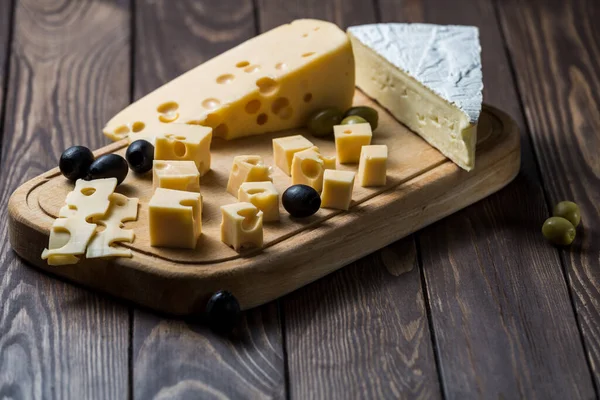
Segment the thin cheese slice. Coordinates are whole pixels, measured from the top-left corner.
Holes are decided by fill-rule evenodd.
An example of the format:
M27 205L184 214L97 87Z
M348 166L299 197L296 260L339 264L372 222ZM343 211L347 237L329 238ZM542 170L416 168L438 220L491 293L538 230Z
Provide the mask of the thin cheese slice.
M93 220L99 227L103 227L103 230L97 232L93 237L87 248L86 254L86 258L115 257L131 257L132 253L130 249L115 245L116 242L133 242L135 236L133 230L122 228L123 222L136 220L137 218L139 200L136 198L130 198L118 193L113 193L110 197L110 205L106 213L103 217L95 218Z
M131 132L142 133L146 127L156 122L197 124L211 127L215 136L230 139L304 126L309 115L318 110L329 107L345 110L351 106L354 93L354 59L348 36L334 24L320 20L302 19L276 28L252 39L212 59L182 75L129 106L110 120L103 130L105 135L114 140L126 138Z

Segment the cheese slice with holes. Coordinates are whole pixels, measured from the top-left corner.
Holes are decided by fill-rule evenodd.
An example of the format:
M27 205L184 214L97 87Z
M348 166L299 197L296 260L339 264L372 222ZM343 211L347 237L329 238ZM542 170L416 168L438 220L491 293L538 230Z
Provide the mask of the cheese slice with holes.
M398 119L465 170L472 170L475 162L476 128L481 110L483 88L478 28L466 26L443 26L424 24L385 23L351 27L348 31L356 58L356 83L358 87L385 107Z
M86 258L115 257L131 257L132 253L130 249L125 248L121 246L117 246L115 242L133 242L135 236L133 230L121 228L124 222L136 220L137 218L139 200L136 198L130 198L118 193L113 193L110 197L110 205L104 216L93 218L92 221L97 224L97 231L88 245L86 252Z
M328 107L336 107L343 111L351 106L354 93L354 59L349 39L335 24L319 20L301 19L278 27L254 38L206 62L182 75L132 104L112 118L104 128L104 134L114 140L123 139L133 132L143 133L145 127L157 122L167 124L172 123L197 124L211 127L215 136L231 139L304 126L309 115L318 110Z

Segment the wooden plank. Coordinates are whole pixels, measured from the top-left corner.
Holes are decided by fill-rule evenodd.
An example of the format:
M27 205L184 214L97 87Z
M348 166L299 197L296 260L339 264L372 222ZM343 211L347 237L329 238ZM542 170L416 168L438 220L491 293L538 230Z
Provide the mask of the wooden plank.
M5 77L8 71L7 70L8 65L7 62L9 54L10 36L12 27L11 20L13 8L12 2L6 0L1 2L0 3L0 128L2 127L3 107L5 88Z
M503 191L424 230L418 235L440 369L445 398L460 398L475 396L490 398L591 398L594 393L577 330L568 292L556 251L545 243L540 234L541 224L548 214L523 118L492 2L488 0L459 0L452 2L437 0L401 3L390 0L381 0L381 14L386 21L411 19L437 23L478 25L480 29L483 52L484 99L510 113L522 128L522 168L520 177ZM511 9L515 16L522 11L513 1L506 9ZM519 22L527 27L532 26L524 15ZM531 69L528 80L537 81L535 70ZM525 42L523 36L515 34L516 41ZM537 7L531 5L531 16L538 12ZM526 58L532 54L524 51L521 55Z
M398 397L439 398L440 394L424 302L413 240L408 238L373 254L282 299L285 321L286 353L288 357L290 396L296 398L393 398ZM333 21L342 27L375 21L375 7L369 1L321 1L287 2L276 0L259 0L259 19L262 31L297 18L309 17Z
M282 398L285 392L283 351L277 304L272 303L245 313L240 329L232 339L222 338L196 324L169 320L157 315L138 310L134 310L133 361L134 398L144 399L164 396L166 398L202 398L222 396L232 398ZM232 0L209 2L159 0L154 2L140 1L136 2L135 97L137 98L172 79L181 73L253 36L255 32L252 2Z
M98 148L103 140L99 134L102 121L126 104L128 93L129 8L120 1L89 2L85 1L40 2L36 0L23 0L16 3L13 44L10 62L10 75L7 81L6 114L2 144L0 185L3 189L0 198L0 297L2 305L0 324L0 384L4 398L122 398L128 394L128 336L129 322L127 309L121 305L43 274L26 266L10 249L7 233L7 202L12 191L21 183L57 164L58 157L64 148L76 143Z
M597 59L600 54L600 30L596 27L600 15L600 6L596 0L565 1L519 1L497 2L504 32L516 72L518 86L527 115L527 119L550 207L564 199L573 200L581 206L583 227L578 230L578 237L572 247L559 252L567 271L581 331L597 389L600 385L600 307L598 303L598 283L600 279L600 232L597 228L600 224L600 155L600 118L598 112L600 108L600 66ZM544 216L536 222L541 225Z

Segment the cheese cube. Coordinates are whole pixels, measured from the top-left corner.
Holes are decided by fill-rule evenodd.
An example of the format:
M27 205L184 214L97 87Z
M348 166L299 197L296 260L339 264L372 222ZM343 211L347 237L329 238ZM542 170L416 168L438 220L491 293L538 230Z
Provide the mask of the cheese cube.
M318 153L320 158L323 162L324 169L336 169L336 156L326 156L321 154L319 149L317 146L313 146L311 149Z
M273 139L273 143L274 161L276 166L289 176L291 176L291 167L294 154L300 151L313 147L312 143L302 135L294 135L296 136L291 136Z
M334 132L337 158L339 162L343 164L350 163L358 163L362 146L370 145L372 136L371 127L369 123L363 123L361 124L356 124L340 125L334 126Z
M362 147L358 171L358 182L362 187L377 186L382 186L386 184L388 150L387 145L370 145Z
M324 166L324 162L321 158L320 154L311 148L294 154L292 165L292 184L302 184L310 186L319 192L322 191Z
M199 193L159 188L158 187L149 202L149 218L150 240L151 246L194 249L201 232L202 225L201 221L202 207L202 200Z
M329 107L345 110L351 107L355 89L354 80L355 76L354 59L350 42L345 32L333 23L318 20L302 19L285 24L245 42L187 72L127 107L110 120L104 129L104 134L114 140L122 139L143 125L155 121L183 124L194 123L212 127L216 136L230 139L301 127L313 112Z
M343 210L348 210L352 199L352 193L354 184L355 174L353 171L330 170L326 170L324 174L323 192L321 198L321 207Z
M242 202L228 205L221 206L222 215L221 232L221 239L224 243L238 251L242 249L254 247L262 247L263 243L263 213L251 203Z
M180 161L189 160L194 161L201 177L210 170L211 159L210 148L212 137L212 129L205 127L192 125L174 124L164 124L163 134L156 137L154 158L157 160L175 160Z
M238 194L238 201L251 203L261 211L263 212L263 221L267 222L279 220L279 195L275 187L272 182L268 181L264 182L245 182L241 184Z
M192 161L154 160L153 165L153 189L161 188L193 192L200 192L200 188L199 179L200 175L197 169L196 164Z
M230 174L226 191L237 198L239 189L242 183L247 182L255 182L272 181L270 174L270 167L264 165L262 157L254 155L244 155L240 156L236 156L233 161L233 165Z

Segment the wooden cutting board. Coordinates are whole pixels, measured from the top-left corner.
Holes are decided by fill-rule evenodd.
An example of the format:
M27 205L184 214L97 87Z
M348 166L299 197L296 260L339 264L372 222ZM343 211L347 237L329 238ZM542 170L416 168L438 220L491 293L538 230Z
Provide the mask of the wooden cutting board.
M195 250L156 248L149 245L147 204L152 194L152 175L136 176L132 172L116 191L140 199L138 220L126 223L125 228L134 229L136 238L129 246L133 251L133 258L81 260L77 265L49 266L39 256L47 245L50 228L73 185L64 178L56 168L29 181L16 190L9 201L9 229L11 245L18 255L44 270L89 287L168 313L183 315L201 312L209 296L217 290L226 289L235 294L243 309L254 307L286 294L483 198L505 186L517 175L520 165L520 141L517 127L510 117L495 108L484 105L479 125L476 167L471 173L460 169L357 90L354 103L378 108L381 122L373 137L373 144L387 144L389 149L388 182L385 187L369 188L355 186L351 209L347 212L322 209L310 218L295 221L281 208L281 221L264 225L264 248L239 254L220 241L220 206L237 201L225 191L233 157L242 154L262 155L268 165L272 165L272 138L302 133L327 155L336 153L333 140L313 138L304 128L232 141L212 140L212 170L200 180L203 201L203 233ZM281 193L291 184L290 179L277 168L273 168L273 182ZM95 151L96 156L112 152L124 154L128 143L121 141ZM357 170L354 166L337 166L347 170Z

